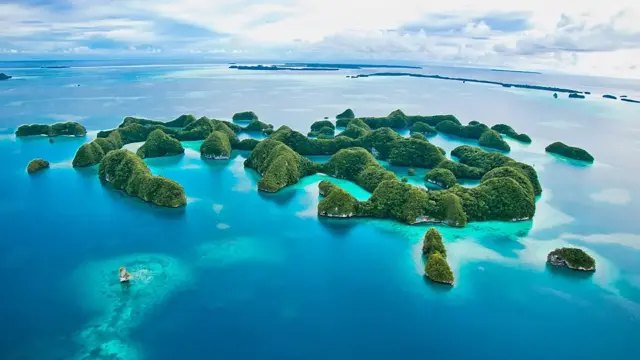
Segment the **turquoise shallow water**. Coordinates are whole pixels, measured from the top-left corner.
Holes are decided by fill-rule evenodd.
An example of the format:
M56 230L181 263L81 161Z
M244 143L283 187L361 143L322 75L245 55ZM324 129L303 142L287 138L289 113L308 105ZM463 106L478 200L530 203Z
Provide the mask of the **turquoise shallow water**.
M640 148L639 106L590 98L583 102L551 98L551 94L418 79L345 79L343 74L262 74L233 72L220 66L122 67L11 70L19 79L0 83L0 216L3 234L0 238L0 271L20 280L6 284L0 302L0 352L2 359L153 359L357 359L361 358L536 359L552 356L569 359L637 359L640 351L634 342L640 335L640 228L634 216L640 210L637 154ZM463 229L441 228L457 283L451 290L423 281L419 240L429 225L407 226L388 221L317 219L319 174L275 194L257 193L257 174L242 167L246 153L237 152L230 161L201 161L198 142L186 142L184 156L145 160L153 172L182 183L190 203L182 210L156 208L100 185L95 168L76 170L69 165L77 148L100 130L116 126L128 114L167 120L185 112L227 119L236 111L251 109L276 126L286 124L305 133L312 122L350 107L361 115L383 115L398 107L412 114L454 113L463 121L503 122L531 135L535 142L527 147L511 141L513 158L535 165L544 188L533 222L472 224ZM81 121L91 132L86 139L59 138L51 145L46 138L15 139L13 129L24 122L52 123L63 120ZM587 249L598 261L598 270L592 277L545 267L548 250L569 244ZM598 159L594 165L585 167L544 154L544 147L556 139L583 146ZM613 86L632 95L640 86L599 79L558 77L549 85L585 87L615 93ZM33 157L45 157L53 167L32 177L23 170ZM114 276L119 265L127 265L138 281L123 289ZM430 140L449 151L461 142L438 135ZM330 178L363 200L370 194L352 184ZM389 167L403 177L407 168ZM419 175L409 180L422 186Z

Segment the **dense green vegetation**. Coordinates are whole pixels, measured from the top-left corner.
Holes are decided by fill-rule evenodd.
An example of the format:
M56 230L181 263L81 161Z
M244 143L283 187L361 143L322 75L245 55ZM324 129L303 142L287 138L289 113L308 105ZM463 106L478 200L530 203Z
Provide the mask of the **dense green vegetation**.
M435 184L445 189L449 188L456 185L456 176L449 170L445 168L434 168L425 174L424 180L431 183Z
M448 120L440 122L436 125L436 129L440 132L447 134L452 135L463 138L470 139L479 140L482 134L489 129L486 125L477 122L473 122L468 125L464 126L458 123Z
M413 224L420 221L425 212L425 206L428 202L429 198L426 191L411 185L394 180L386 180L381 182L367 201L360 204L360 215L364 216L382 218L391 218L409 224Z
M436 169L444 169L448 170L453 174L456 179L463 179L478 180L482 177L485 172L483 169L470 166L457 162L447 159L445 159L437 165Z
M322 216L347 218L356 215L359 204L355 198L343 189L325 180L322 180L319 185L321 195L325 197L318 203L318 214Z
M437 134L437 131L431 126L424 122L416 122L411 126L410 131L412 134L415 133L419 133L431 136Z
M341 119L354 119L355 117L355 115L352 109L348 108L350 109L347 109L341 113L337 115L336 114L336 119L340 120ZM336 125L339 126L341 125Z
M526 143L531 143L532 141L530 137L526 134L522 133L520 134L516 132L513 128L508 125L504 124L498 124L491 127L491 129L496 131L499 133L521 142Z
M86 135L86 130L83 126L76 122L67 122L63 123L58 123L51 125L40 124L22 125L16 130L15 134L19 137L26 136L45 135L50 137L59 136L75 136L80 137Z
M444 257L439 252L435 251L428 256L427 261L425 268L425 273L427 277L431 280L435 282L452 285L454 281L454 277L449 265Z
M393 172L388 171L381 166L371 154L362 148L349 148L341 150L330 158L325 164L318 166L319 170L324 173L333 177L344 179L354 182L366 190L371 192L375 190L381 182L388 180L398 180Z
M167 207L178 207L186 205L186 197L183 188L177 182L158 176L153 176L143 160L131 152L126 150L114 150L105 155L100 163L99 170L99 175L100 179L109 183L115 188L123 191L132 196L136 196L146 201L151 202L157 205Z
M547 152L563 156L572 159L591 163L594 161L594 157L585 150L580 148L576 147L569 146L561 142L554 142L546 147L545 149Z
M119 130L109 132L105 138L97 138L92 141L81 146L76 153L72 162L73 167L86 167L98 164L107 153L113 150L120 149L124 144Z
M312 125L312 129L308 134L309 137L314 137L330 139L331 138L335 135L335 129L331 123L330 122L331 126L324 126L320 128L314 128ZM318 123L317 121L314 125Z
M302 177L310 175L316 172L316 166L309 160L303 157L282 142L271 139L267 139L260 142L251 153L244 163L245 167L252 168L262 175L262 179L258 182L258 189L267 192L275 192L286 186L297 183Z
M460 163L483 170L480 176L482 176L487 172L495 168L505 166L511 167L521 171L529 180L533 187L535 196L541 195L542 188L539 182L537 174L534 168L530 165L518 162L501 153L491 152L486 151L479 148L467 145L463 145L455 148L450 154L458 158ZM459 179L465 177L459 176L453 171Z
M527 177L522 171L516 168L505 166L496 168L488 172L482 177L481 182L482 183L486 182L491 179L496 178L510 178L516 181L526 192L532 196L534 196L534 190L530 180Z
M228 135L221 131L215 130L217 131L213 131L201 145L200 150L202 157L209 159L229 159L231 152L232 148L229 139Z
M446 249L443 242L441 233L437 229L432 227L424 234L422 251L423 255L428 256L434 252L439 252L442 256L446 258Z
M397 140L392 143L388 159L391 164L403 166L412 166L426 168L432 168L436 166L446 158L444 156L436 146L426 141L409 138L410 139L405 139Z
M245 111L243 112L239 112L234 114L232 118L233 121L251 121L258 120L258 116L252 111Z
M331 121L325 120L320 120L322 121L317 121L312 124L311 127L311 131L318 131L322 129L323 128L327 128L334 129L335 131L335 126Z
M592 257L582 250L577 248L565 248L559 248L554 250L549 253L547 259L552 265L568 267L572 269L590 271L595 271L596 262Z
M184 149L181 143L177 140L170 137L161 130L157 129L150 133L145 142L137 151L137 155L143 158L147 158L178 155L184 153Z
M29 174L34 173L49 167L50 166L49 162L43 159L34 159L30 161L27 167L27 171Z
M354 119L349 123L344 131L339 134L342 136L346 136L355 139L359 138L367 134L372 129L360 119Z
M409 168L407 172L409 176L414 176L416 175L416 171L412 168Z
M243 128L242 127L242 131L249 132L261 132L265 130L272 129L273 129L273 125L262 122L258 120L252 120L248 125Z
M250 151L254 149L260 141L259 141L255 139L248 138L240 141L232 148L239 150L246 150Z
M501 136L497 131L493 130L486 130L480 137L478 143L481 147L482 146L508 152L510 151L510 146L503 140Z

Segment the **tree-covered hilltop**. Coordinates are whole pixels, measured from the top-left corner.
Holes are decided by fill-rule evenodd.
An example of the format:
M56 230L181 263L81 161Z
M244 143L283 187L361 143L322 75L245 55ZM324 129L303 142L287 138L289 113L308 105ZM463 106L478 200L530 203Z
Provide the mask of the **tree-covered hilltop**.
M446 260L446 258L439 253L440 252L435 251L428 256L427 261L425 268L425 275L431 280L435 282L440 283L451 285L454 283L454 277L449 265Z
M176 155L184 153L184 149L181 143L174 138L172 138L159 129L156 129L150 133L145 142L137 151L137 155L143 158L170 156Z
M241 129L241 131L248 132L262 132L266 130L273 130L273 125L262 122L258 120L252 120L249 124Z
M417 133L423 134L427 136L431 136L437 134L437 130L431 126L424 122L416 122L411 126L410 131L412 134Z
M410 138L397 140L392 143L388 159L390 163L394 165L419 167L426 168L432 168L436 166L445 159L444 155L440 152L439 148L427 141Z
M238 142L234 147L234 149L239 150L250 151L254 149L260 142L259 140L248 138L247 138Z
M173 120L166 122L141 118L131 117L125 117L122 123L117 127L122 128L132 124L136 124L144 126L149 126L153 125L164 126L171 128L183 128L196 121L196 119L193 115L189 114L184 114Z
M586 150L576 147L569 146L561 142L554 142L546 147L545 150L550 153L563 156L572 159L591 163L594 161L594 157L589 153Z
M315 137L328 139L332 138L335 134L335 125L331 122L327 120L315 121L311 126L311 130L308 134L309 137Z
M27 167L27 172L30 174L40 171L44 169L49 168L50 165L48 161L41 159L37 158L39 159L34 159L30 161Z
M565 247L552 250L547 257L547 261L552 265L562 267L566 267L574 270L589 271L595 271L596 262L592 257L582 250L577 248L570 248Z
M258 120L258 116L252 111L242 111L244 112L239 112L234 114L232 118L233 121L253 121Z
M330 128L335 130L335 126L331 121L327 120L321 120L313 123L310 128L311 128L311 131L318 131L322 129L323 128Z
M183 187L175 181L159 176L153 176L147 166L142 159L131 152L123 149L111 151L105 155L100 163L99 170L99 175L100 179L109 183L115 188L123 191L129 195L138 197L145 201L164 207L178 207L186 205L186 198Z
M19 137L28 136L43 135L51 137L60 136L73 136L80 137L86 135L86 128L77 122L66 122L64 123L57 123L52 125L40 124L22 125L16 130L15 134Z
M520 142L528 144L532 142L531 138L527 134L523 133L519 134L510 126L505 124L497 124L493 126L492 125L491 129L496 131L499 133L509 137Z
M388 171L378 163L371 153L362 148L355 147L341 150L330 158L326 163L317 165L319 171L336 178L349 180L357 184L368 191L374 191L380 183L386 180L398 180L393 172Z
M341 188L326 180L324 180L319 183L320 194L324 197L318 205L318 212L319 216L346 218L356 215L359 202L350 194Z
M221 131L213 131L205 140L201 145L200 150L202 157L209 159L229 159L230 157L232 148L229 139L228 135Z
M436 129L440 132L446 134L455 136L467 139L479 140L482 134L489 129L486 125L476 122L472 122L465 126L455 122L448 120L440 123L436 125Z
M445 168L434 168L426 173L424 179L427 182L435 184L445 189L455 186L457 182L456 176L449 170Z
M542 188L539 182L537 174L534 168L530 165L518 162L503 154L494 152L489 152L479 148L467 145L463 145L455 148L450 154L459 159L459 163L482 170L481 177L487 172L496 168L504 166L511 167L522 172L529 180L533 187L535 196L542 194ZM462 178L453 171L457 178Z
M493 130L486 130L480 137L478 143L479 145L484 147L491 148L499 150L506 152L510 152L510 146L503 140L501 136L497 131Z
M314 174L317 171L315 165L309 160L303 157L281 142L271 139L267 139L260 142L254 149L244 163L245 167L251 168L257 171L262 177L258 184L258 189L267 192L277 192L283 187L297 183L302 177Z
M98 164L108 152L122 148L124 144L119 131L111 131L106 138L97 138L92 141L81 146L76 153L72 162L73 167L86 167Z
M442 256L446 258L446 249L443 242L441 233L437 229L432 227L424 234L422 251L423 255L428 256L434 252L439 252Z
M482 169L466 165L459 162L454 161L447 159L445 159L437 165L436 169L444 169L448 170L453 174L456 179L460 179L477 180L481 179L486 171Z
M348 119L354 119L355 117L355 115L352 109L348 108L348 109L337 115L336 114L336 118L337 120ZM337 124L337 126L341 127L341 125Z

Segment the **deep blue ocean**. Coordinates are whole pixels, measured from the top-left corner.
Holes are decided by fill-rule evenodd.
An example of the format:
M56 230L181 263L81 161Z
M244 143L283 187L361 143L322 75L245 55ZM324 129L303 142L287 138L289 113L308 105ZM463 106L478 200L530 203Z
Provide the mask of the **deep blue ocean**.
M345 70L337 72L263 72L231 70L224 65L74 62L66 69L40 69L44 63L0 62L0 71L15 77L0 84L0 270L5 279L0 300L0 360L118 359L517 359L640 359L640 185L640 105L600 98L605 93L640 98L640 81L571 76L494 72L488 70L438 67L421 70L426 73L573 88L593 93L584 100L553 97L550 92L418 78L345 78L368 70ZM408 114L455 114L462 122L505 123L533 137L529 146L510 141L513 158L534 165L544 189L533 221L513 223L474 223L461 230L440 226L457 283L451 289L424 280L420 245L428 224L409 226L390 221L317 219L319 174L273 195L257 192L258 175L242 166L247 153L235 152L230 161L203 161L199 155L199 142L184 142L187 151L181 156L145 160L153 172L182 183L189 201L185 209L161 209L101 185L95 168L75 169L70 166L77 147L95 137L96 131L115 127L128 115L168 121L184 113L229 120L235 111L254 110L263 121L307 132L311 123L326 116L332 118L349 106L359 116L384 116L398 107ZM583 248L597 260L597 271L592 276L546 267L547 252L568 245ZM77 120L90 131L86 138L16 138L13 131L23 123L52 123ZM554 140L586 148L597 159L593 165L584 166L546 154L543 148ZM27 163L37 156L51 161L51 168L30 177L25 170ZM136 280L125 288L118 283L117 268L125 264ZM449 151L463 142L438 135L430 140ZM351 183L330 178L363 200L371 194ZM422 187L423 169L409 182ZM389 167L403 177L407 168Z

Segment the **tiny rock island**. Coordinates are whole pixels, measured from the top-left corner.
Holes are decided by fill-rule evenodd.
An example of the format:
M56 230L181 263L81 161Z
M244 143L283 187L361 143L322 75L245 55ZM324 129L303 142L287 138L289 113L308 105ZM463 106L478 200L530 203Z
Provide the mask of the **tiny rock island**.
M50 165L49 162L43 159L34 159L29 162L29 163L27 167L27 172L30 174L40 171L44 169L49 168Z
M569 158L575 160L593 163L594 157L589 153L586 150L576 147L569 146L561 142L554 142L546 147L544 151Z
M0 73L0 81L4 80L8 80L12 78L12 76L7 75L4 73Z
M565 267L574 270L595 272L595 261L592 257L582 250L577 248L565 248L556 249L550 252L547 257L547 262L554 266L561 267Z

